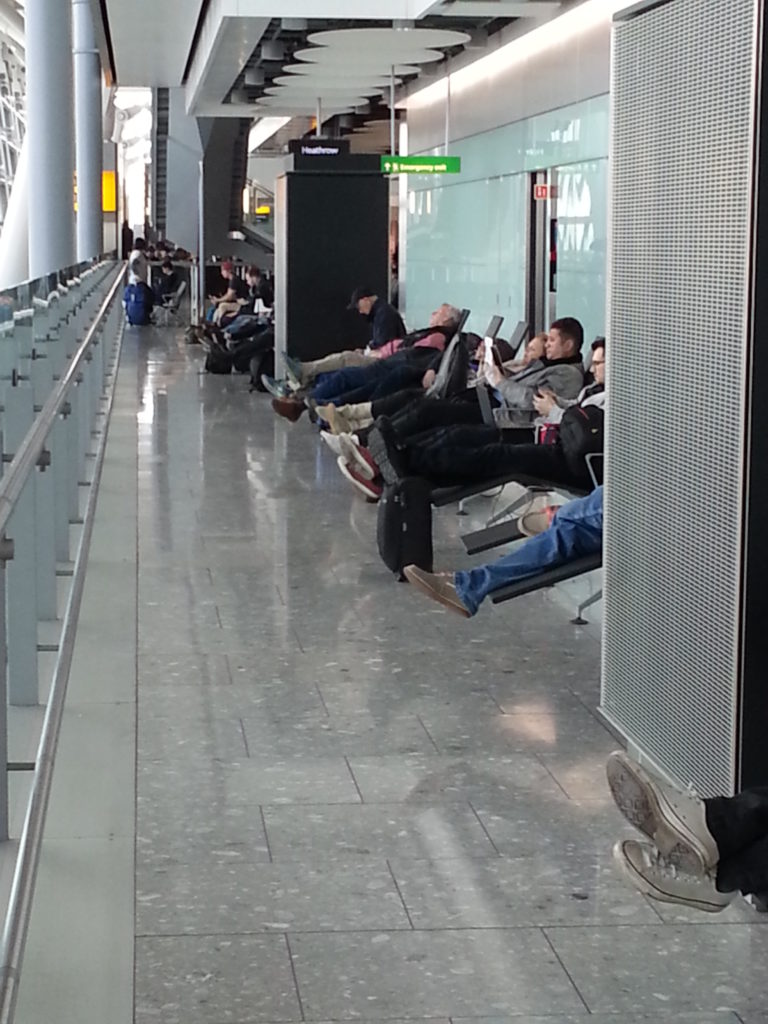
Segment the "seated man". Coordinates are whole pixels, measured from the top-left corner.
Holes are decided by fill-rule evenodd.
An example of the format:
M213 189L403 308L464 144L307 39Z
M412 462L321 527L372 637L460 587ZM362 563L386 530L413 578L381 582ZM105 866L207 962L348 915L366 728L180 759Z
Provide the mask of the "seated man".
M429 597L465 619L476 614L482 601L493 591L573 560L602 550L603 502L603 490L602 485L585 497L566 503L555 512L548 529L524 542L513 551L494 562L466 571L451 573L430 573L415 566L405 566L404 573L408 581Z
M391 423L384 416L378 420L369 437L369 453L387 483L393 483L406 476L420 476L441 487L480 482L519 473L582 488L590 486L590 476L585 458L586 453L602 451L603 432L605 341L600 339L595 343L594 362L595 384L581 390L578 402L570 402L565 410L557 405L560 422L553 443L537 444L531 442L529 433L503 430L483 425L455 426L426 432L403 443L399 441ZM557 402L554 395L541 393L533 399L551 415Z
M172 296L177 290L179 286L179 279L174 269L172 261L166 257L161 264L161 274L154 287L155 298L157 305L163 305L165 301L165 296Z
M714 913L721 911L732 902L737 893L762 895L768 891L768 788L753 788L731 797L699 798L695 793L672 785L634 762L622 750L609 755L606 770L609 787L619 810L630 823L651 841L621 840L614 845L613 854L619 872L629 884L654 900Z
M447 338L452 337L460 320L461 312L455 307L445 302L431 314L427 327L407 334L403 337L392 340L376 348L338 352L314 361L302 362L289 356L285 357L288 374L288 382L270 381L268 390L277 397L308 388L319 375L354 366L371 365L380 359L389 357L404 348L417 347L432 347L442 351Z
M230 261L224 261L221 265L221 275L226 286L222 295L208 297L211 304L206 314L206 320L222 327L222 319L226 316L231 316L238 312L241 306L247 301L248 291L246 283L235 274L234 264Z
M274 300L271 288L263 278L259 267L252 265L247 268L245 277L247 289L247 298L241 303L239 311L227 324L226 329L220 339L229 347L234 343L244 340L262 332L269 326L269 317L266 312L272 309Z

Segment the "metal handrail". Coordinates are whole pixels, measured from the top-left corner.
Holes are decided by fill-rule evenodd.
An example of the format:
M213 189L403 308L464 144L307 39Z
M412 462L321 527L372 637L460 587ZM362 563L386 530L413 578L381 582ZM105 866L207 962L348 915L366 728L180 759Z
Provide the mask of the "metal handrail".
M12 1024L19 990L22 964L39 860L56 752L73 655L78 616L85 582L85 572L106 443L106 429L96 456L93 478L85 514L82 536L75 563L71 588L64 617L59 649L36 757L36 769L18 850L15 869L0 947L0 1024ZM116 273L116 277L93 322L73 357L69 368L43 406L10 465L7 475L0 480L0 538L4 538L6 525L24 485L42 453L47 436L63 406L69 391L121 284L123 269L121 264ZM111 408L112 394L106 416Z
M121 283L123 269L121 265L109 291L84 339L71 359L68 369L44 404L33 425L20 445L7 471L0 480L0 539L4 536L8 522L29 474L36 465L44 447L48 435L66 400L67 395L92 344L99 327Z

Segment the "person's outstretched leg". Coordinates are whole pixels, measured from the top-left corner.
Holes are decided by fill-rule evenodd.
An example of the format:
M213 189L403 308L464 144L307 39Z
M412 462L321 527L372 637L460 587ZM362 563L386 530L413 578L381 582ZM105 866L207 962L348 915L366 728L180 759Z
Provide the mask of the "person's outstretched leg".
M406 440L413 436L434 428L458 424L483 424L482 414L478 402L466 401L456 401L449 399L421 398L421 400L410 403L392 418L392 425L399 439ZM388 415L386 412L378 415Z
M717 844L721 860L729 860L768 836L768 787L750 789L731 797L718 797L705 800L707 825Z
M424 393L422 388L408 388L376 399L372 404L372 412L373 420L383 415L393 417L400 411L408 406L413 402L423 398Z
M316 402L321 403L337 400L341 396L345 396L349 393L355 394L357 389L369 388L387 369L380 360L373 364L364 366L349 367L325 374L321 374L316 380L311 396ZM351 401L366 401L370 396L366 395L360 398L352 398Z
M508 445L498 442L481 444L474 447L435 442L426 444L407 445L404 452L409 474L421 476L440 485L449 486L482 482L499 477L522 474L549 480L567 482L568 473L559 446L531 445ZM486 433L494 432L496 428L485 428Z
M567 503L558 510L549 529L525 542L515 550L494 563L455 573L454 584L458 595L470 614L475 614L482 602L488 594L505 586L580 557L600 551L602 547L603 501L603 490L601 486L588 496Z
M745 894L764 894L768 892L768 833L757 841L728 857L721 856L717 869L716 881L717 889L725 893L739 891Z

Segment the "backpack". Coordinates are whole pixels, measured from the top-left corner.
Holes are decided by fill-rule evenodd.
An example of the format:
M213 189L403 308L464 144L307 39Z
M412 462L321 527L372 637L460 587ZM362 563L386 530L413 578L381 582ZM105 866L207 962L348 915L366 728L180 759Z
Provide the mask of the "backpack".
M274 348L271 348L260 352L251 359L249 368L250 370L250 391L267 392L262 380L262 375L274 376L275 370Z
M207 355L205 361L204 367L207 372L215 374L223 374L227 375L231 374L233 367L233 357L231 353L214 344Z
M557 436L566 465L570 474L580 480L588 475L585 459L586 454L603 452L604 443L604 410L594 404L585 406L572 406L565 411L561 420Z
M126 285L123 298L127 320L132 325L145 325L149 323L153 302L152 291L142 282Z

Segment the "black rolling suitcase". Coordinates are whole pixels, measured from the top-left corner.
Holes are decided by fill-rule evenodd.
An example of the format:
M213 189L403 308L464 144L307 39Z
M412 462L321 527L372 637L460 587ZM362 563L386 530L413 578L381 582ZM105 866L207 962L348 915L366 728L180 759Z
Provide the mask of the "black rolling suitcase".
M431 573L433 565L431 487L425 480L414 477L407 477L394 484L386 485L378 505L377 534L378 549L383 561L399 580L404 580L402 569L411 563Z

